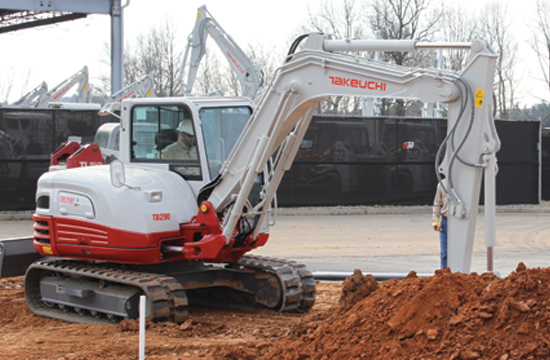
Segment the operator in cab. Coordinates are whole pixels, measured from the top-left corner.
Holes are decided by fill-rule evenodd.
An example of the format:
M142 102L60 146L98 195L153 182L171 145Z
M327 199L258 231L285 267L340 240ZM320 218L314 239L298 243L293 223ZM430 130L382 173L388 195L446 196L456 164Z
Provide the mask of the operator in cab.
M193 160L197 160L197 150L195 144L195 137L191 119L183 119L176 130L178 134L178 140L174 143L168 146L161 151L161 159Z

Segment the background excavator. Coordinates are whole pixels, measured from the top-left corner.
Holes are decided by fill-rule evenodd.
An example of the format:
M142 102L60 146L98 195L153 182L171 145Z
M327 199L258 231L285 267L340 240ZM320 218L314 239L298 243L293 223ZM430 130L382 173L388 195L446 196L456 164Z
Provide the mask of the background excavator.
M315 302L315 282L305 266L291 261L247 255L249 251L265 245L274 221L274 197L284 172L289 169L319 101L331 95L400 98L447 104L449 117L448 134L438 156L437 173L449 178L449 264L452 271L469 272L482 172L486 171L485 212L495 211L491 196L499 141L493 124L491 96L496 55L484 41L445 44L400 40L335 40L317 33L298 38L256 107L249 98L152 98L123 100L121 110L120 157L109 165L80 167L48 172L39 179L36 200L34 246L40 254L63 259L34 262L25 273L25 292L28 304L35 314L71 321L99 323L138 317L138 296L146 294L152 320L182 322L187 318L189 302L229 306L260 306L278 311L308 311ZM395 66L346 53L361 51L411 51L435 48L470 49L470 60L462 72ZM183 121L189 122L184 135L194 137L198 158L185 160L164 159L162 149L177 141ZM62 162L69 155L78 162L80 153L56 153L54 161Z
M91 106L98 107L96 105L89 104L90 92L88 84L88 69L85 65L81 70L66 79L49 91L47 84L43 82L35 88L23 96L18 100L7 106L14 108L61 108L69 104L59 101L68 94L70 90L77 86L75 92L75 102L69 103L84 108Z
M257 96L259 89L262 85L262 73L258 66L250 59L232 38L221 26L204 6L198 7L196 20L193 30L188 38L187 45L177 76L177 87L174 93L186 96L192 96L198 68L206 52L206 43L209 35L213 38L239 80L241 88L241 96L253 99ZM120 111L120 102L129 97L138 97L155 96L153 76L150 74L113 95L100 110L100 115ZM105 123L98 129L94 143L100 146L103 156L118 155L120 134L120 123ZM212 95L223 96L224 90L219 89L211 94L200 94L206 96Z
M241 96L254 99L259 89L262 85L262 74L261 70L245 53L225 30L221 26L210 13L207 9L205 5L198 8L196 21L192 33L189 35L187 45L177 77L178 88L177 93L187 96L193 95L193 88L196 78L198 69L201 61L206 52L206 42L209 34L212 37L228 62L234 73L237 77L241 88ZM187 77L184 82L185 73L187 73Z
M100 115L105 115L116 111L120 111L120 105L123 100L131 98L156 97L154 90L155 84L153 74L152 72L133 83L125 87L117 92L106 98L105 104L102 107L99 112Z
M89 103L91 90L89 89L88 78L88 69L86 65L80 70L71 76L40 97L36 105L36 108L63 108L66 104L59 101L71 91L76 85L75 98L71 104L82 104L81 107L92 106L97 106Z
M18 100L10 105L10 107L32 108L36 106L40 102L42 97L47 93L47 83L43 82L32 90L23 96Z

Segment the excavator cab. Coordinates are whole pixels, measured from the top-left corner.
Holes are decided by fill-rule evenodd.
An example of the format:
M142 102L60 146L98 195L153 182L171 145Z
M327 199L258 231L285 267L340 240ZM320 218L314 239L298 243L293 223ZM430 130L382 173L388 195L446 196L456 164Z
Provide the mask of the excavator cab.
M168 164L170 170L175 171L189 180L203 180L199 151L199 146L195 138L196 132L192 119L193 117L188 105L181 104L154 104L143 106L134 106L130 113L130 135L131 157L130 162L137 162L146 164L157 163ZM185 123L186 129L181 128Z
M122 153L122 161L127 164L134 163L147 166L156 167L161 164L178 173L188 180L193 181L200 181L203 185L216 177L252 114L252 104L241 99L239 103L230 100L225 104L220 105L219 100L214 107L213 102L198 98L190 103L186 101L169 103L156 101L152 99L145 104L136 104L129 109L129 123L127 127L129 131L129 139L121 141L122 147L126 147L130 155L127 160Z

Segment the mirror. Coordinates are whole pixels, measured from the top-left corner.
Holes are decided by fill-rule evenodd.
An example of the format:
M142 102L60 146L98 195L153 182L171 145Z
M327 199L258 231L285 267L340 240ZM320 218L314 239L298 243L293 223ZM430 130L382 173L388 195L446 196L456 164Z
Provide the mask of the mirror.
M111 182L114 187L119 188L125 185L125 178L124 165L120 160L116 159L110 163L110 170Z

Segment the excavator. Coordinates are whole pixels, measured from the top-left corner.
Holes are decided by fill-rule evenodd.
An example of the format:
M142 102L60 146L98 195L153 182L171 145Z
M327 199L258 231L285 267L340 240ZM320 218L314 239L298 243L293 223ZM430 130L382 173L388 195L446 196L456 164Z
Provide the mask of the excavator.
M178 88L177 92L186 96L191 96L197 73L200 63L206 51L206 43L208 35L212 37L227 60L237 77L241 87L241 96L254 99L259 89L262 85L262 74L261 70L257 65L253 63L228 33L224 30L207 9L205 5L198 8L197 16L194 28L192 32L189 36L187 45L177 77ZM187 68L187 80L183 83L183 77Z
M74 102L76 104L82 104L89 103L90 93L88 82L88 69L86 65L83 68L50 90L42 96L36 104L36 108L56 108L63 107L60 101L73 87L77 86L76 91L76 98Z
M209 34L214 40L223 53L238 78L241 88L241 96L253 99L255 98L262 83L262 73L258 66L252 62L232 38L214 18L204 5L198 8L196 20L194 28L188 39L186 50L180 67L178 71L176 80L177 86L175 93L185 96L192 96L197 73L200 63L206 53L206 42ZM112 95L98 113L102 116L120 110L120 104L126 97L135 97L156 96L152 92L154 88L153 75L150 74L133 84ZM103 154L107 156L118 153L120 127L119 123L105 123L97 130L95 143L99 145ZM201 96L225 95L223 89L219 89L208 94L202 94ZM187 73L187 81L183 81L184 74Z
M85 65L82 69L65 80L49 91L47 84L43 82L35 88L23 96L15 102L7 106L11 108L63 108L69 103L63 103L59 100L64 97L74 86L78 84L76 92L76 99L75 106L81 108L96 108L97 105L89 104L90 91L88 88L88 69Z
M42 97L47 93L47 83L43 82L32 90L23 96L18 100L10 105L10 107L33 108L40 102Z
M154 321L184 322L188 317L190 304L232 307L259 307L281 312L308 312L315 302L316 288L312 274L305 265L292 261L247 254L267 244L270 226L275 225L275 195L284 172L290 168L319 101L331 95L410 99L433 103L445 103L448 108L448 134L438 155L437 174L448 178L449 218L449 265L452 271L469 272L481 180L485 173L485 212L494 211L494 199L490 193L496 169L496 156L500 143L494 125L491 96L497 55L483 40L470 43L434 43L411 40L342 40L314 33L300 36L292 45L288 55L257 104L247 97L214 97L140 98L123 100L121 107L120 157L106 165L62 168L63 159L73 158L77 162L88 156L86 152L57 151L51 158L62 166L41 176L38 182L34 220L34 247L42 256L55 258L36 261L26 270L25 295L30 309L37 315L84 323L111 323L138 316L138 298L143 295L147 297L148 313ZM354 55L361 51L420 51L441 48L469 50L469 62L461 72L429 68L406 68ZM167 156L167 146L185 146L188 156L176 159Z
M120 110L120 103L125 99L132 98L155 97L154 86L155 88L153 73L150 73L133 83L127 86L108 97L99 112L100 115L106 115Z
M110 114L119 117L116 112L120 113L121 102L126 99L133 98L156 97L154 90L155 86L153 72L140 79L108 97L105 103L98 112L101 117ZM120 123L116 122L109 122L101 125L96 132L94 143L98 145L103 156L103 162L108 157L112 155L118 155L120 130Z

